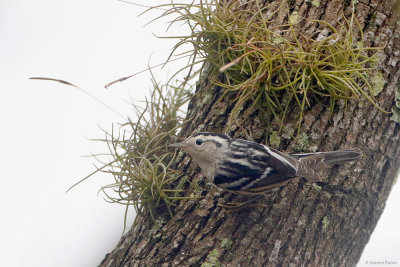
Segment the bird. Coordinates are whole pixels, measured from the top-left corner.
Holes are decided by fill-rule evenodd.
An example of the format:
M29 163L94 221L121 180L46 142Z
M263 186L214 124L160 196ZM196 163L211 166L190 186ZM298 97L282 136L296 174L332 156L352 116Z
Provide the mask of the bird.
M362 153L360 149L350 149L324 152L288 154L255 142L241 139L235 139L223 134L207 132L200 132L190 136L181 143L170 144L168 147L181 149L190 155L193 159L200 167L203 174L214 184L224 189L238 193L249 194L256 194L263 193L284 185L293 178L302 177L311 182L318 182L322 180L317 171L331 167L334 165L358 160L362 157Z

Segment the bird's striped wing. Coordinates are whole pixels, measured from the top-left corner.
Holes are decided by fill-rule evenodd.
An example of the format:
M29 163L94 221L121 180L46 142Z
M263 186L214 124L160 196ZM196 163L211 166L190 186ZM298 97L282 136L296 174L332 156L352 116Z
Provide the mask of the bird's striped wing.
M312 168L303 163L302 161L295 158L288 154L279 151L272 148L269 148L265 146L265 147L271 156L271 163L276 169L282 173L291 173L293 177L303 177L312 182L316 182L322 180L319 174L315 172ZM294 171L294 173L291 172Z
M301 164L298 160L286 154L256 143L243 140L233 140L230 145L231 152L222 163L220 168L214 177L214 183L219 186L234 191L247 191L256 192L279 186L291 179L296 177L301 176L313 181L319 180L319 175Z
M341 150L325 152L308 153L294 154L290 154L290 156L297 158L300 162L309 167L315 170L319 170L331 167L335 165L358 160L362 157L362 152L358 149L348 149L344 150Z

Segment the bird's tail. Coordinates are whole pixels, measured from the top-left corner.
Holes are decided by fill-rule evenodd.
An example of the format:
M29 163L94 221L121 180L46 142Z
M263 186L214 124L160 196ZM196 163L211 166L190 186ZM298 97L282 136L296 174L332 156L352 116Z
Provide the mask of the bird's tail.
M308 153L302 154L289 154L291 156L298 159L302 163L308 167L316 171L334 166L334 165L348 162L358 160L362 157L362 152L358 149L349 149L345 150L342 150L327 152Z

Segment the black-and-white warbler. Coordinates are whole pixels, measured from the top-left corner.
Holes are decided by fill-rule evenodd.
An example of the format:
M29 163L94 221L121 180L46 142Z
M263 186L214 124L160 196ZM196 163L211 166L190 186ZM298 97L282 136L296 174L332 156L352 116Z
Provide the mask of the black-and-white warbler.
M320 176L316 171L338 164L360 159L362 155L361 151L357 149L340 150L329 152L322 152L299 154L287 154L261 144L245 140L231 138L223 134L209 133L205 132L195 134L187 138L184 142L169 145L169 147L180 148L189 154L199 165L203 173L216 185L229 190L245 193L260 193L287 183L291 179L297 177L303 177L312 182L316 182L321 180Z

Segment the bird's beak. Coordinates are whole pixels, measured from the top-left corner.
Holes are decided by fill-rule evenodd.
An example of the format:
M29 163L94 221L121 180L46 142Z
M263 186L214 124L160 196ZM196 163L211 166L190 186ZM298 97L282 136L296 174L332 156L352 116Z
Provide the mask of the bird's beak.
M188 146L188 144L183 142L181 143L176 143L168 145L169 148L184 148Z

